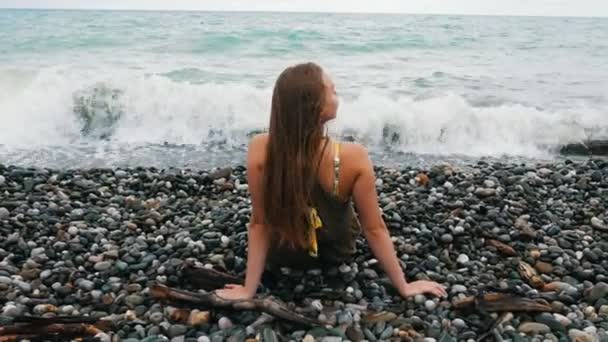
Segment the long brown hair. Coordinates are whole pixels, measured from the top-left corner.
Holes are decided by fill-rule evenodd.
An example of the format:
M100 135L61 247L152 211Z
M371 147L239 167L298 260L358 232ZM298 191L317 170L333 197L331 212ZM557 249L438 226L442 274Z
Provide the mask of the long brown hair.
M272 101L266 164L264 170L264 211L266 223L272 234L279 242L293 248L304 248L308 242L309 216L311 204L312 189L317 176L319 148L324 135L320 117L325 101L325 88L322 68L314 63L294 65L284 70L276 81Z

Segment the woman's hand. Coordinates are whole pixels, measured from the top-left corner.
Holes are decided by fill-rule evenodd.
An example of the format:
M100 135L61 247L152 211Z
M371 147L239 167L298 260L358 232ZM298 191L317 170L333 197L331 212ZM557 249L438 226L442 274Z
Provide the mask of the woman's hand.
M416 281L406 284L400 293L404 297L410 297L415 296L419 294L429 294L434 295L438 297L446 297L447 293L444 287L436 282L431 281L419 280L421 281Z
M231 300L250 299L254 297L256 291L252 291L241 285L231 284L227 284L224 289L219 290L215 291L218 296L224 299Z

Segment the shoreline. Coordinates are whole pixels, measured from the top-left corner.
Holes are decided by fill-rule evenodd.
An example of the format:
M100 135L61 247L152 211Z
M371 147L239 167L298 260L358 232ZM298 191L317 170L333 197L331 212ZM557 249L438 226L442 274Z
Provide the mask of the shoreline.
M398 339L415 340L425 337L442 341L479 339L489 318L479 312L468 313L455 310L454 301L486 292L507 292L522 297L547 300L554 313L517 313L497 327L494 333L514 341L533 336L555 340L567 338L589 341L608 339L608 161L600 159L581 162L560 161L529 166L480 162L465 168L439 164L427 170L405 167L401 170L376 167L380 207L409 280L432 279L448 286L449 298L442 300L420 296L404 301L397 297L361 237L352 263L306 272L284 269L282 276L267 282L259 294L270 293L305 310L307 316L329 320L334 329L304 329L275 321L251 327L260 315L253 312L238 313L212 310L210 316L195 312L176 314L176 309L157 301L149 295L149 286L155 282L192 291L192 286L184 282L181 272L184 263L210 267L236 275L244 271L249 205L244 166L209 171L149 168L49 170L0 165L0 295L0 317L76 315L122 320L122 327L99 336L104 341L112 338L187 341L242 341L260 334L272 340L300 340L309 333L321 341L334 341L342 335L350 340ZM368 311L383 313L369 318Z

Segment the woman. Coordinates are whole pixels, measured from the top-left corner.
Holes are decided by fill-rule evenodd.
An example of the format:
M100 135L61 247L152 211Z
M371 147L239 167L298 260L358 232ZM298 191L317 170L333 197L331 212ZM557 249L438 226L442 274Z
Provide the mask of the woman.
M247 161L248 181L252 204L252 215L248 233L248 256L245 285L227 285L217 293L226 299L247 299L255 295L265 267L283 265L299 267L311 267L320 263L340 263L348 260L355 253L355 240L361 227L373 253L401 296L408 297L419 294L446 295L445 289L439 284L429 281L406 282L378 204L373 167L365 149L361 145L335 142L324 136L325 124L336 117L338 102L334 84L317 64L309 63L289 67L278 77L273 94L269 133L256 136L250 142ZM351 201L356 205L361 225L355 216Z

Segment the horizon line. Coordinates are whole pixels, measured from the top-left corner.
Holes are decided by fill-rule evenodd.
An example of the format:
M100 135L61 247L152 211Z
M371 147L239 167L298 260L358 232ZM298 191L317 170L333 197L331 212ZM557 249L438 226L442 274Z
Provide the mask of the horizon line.
M412 15L459 16L477 16L500 17L561 18L583 18L594 19L592 18L603 19L608 18L608 15L604 16L590 15L554 15L524 14L488 13L464 13L416 12L384 12L380 11L358 12L336 11L311 11L289 10L243 10L221 9L214 10L192 9L149 9L127 8L79 8L57 7L52 8L40 7L4 7L0 6L0 10L16 10L65 11L112 11L135 12L191 12L214 13L257 13L312 14L327 14L350 15L365 15L369 14L380 15Z

